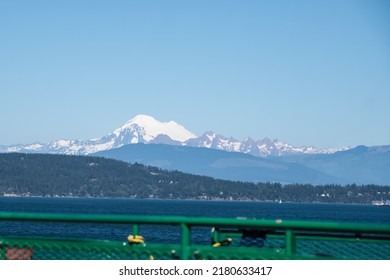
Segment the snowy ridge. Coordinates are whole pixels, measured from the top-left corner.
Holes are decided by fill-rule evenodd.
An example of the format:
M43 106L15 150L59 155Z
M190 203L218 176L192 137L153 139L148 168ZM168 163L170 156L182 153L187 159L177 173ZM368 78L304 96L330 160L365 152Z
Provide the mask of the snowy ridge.
M350 149L349 147L343 148L317 149L311 146L296 147L276 139L272 140L268 138L256 141L249 137L241 141L209 131L198 137L179 124L173 121L165 122L161 122L150 116L144 115L138 115L125 123L124 125L103 137L86 140L71 140L59 139L46 144L37 143L26 145L0 146L0 152L15 152L48 153L83 155L108 150L130 144L142 143L147 144L164 144L197 147L215 149L232 152L239 152L249 154L260 157L281 156L301 154L328 154Z
M195 138L196 135L187 130L182 126L173 121L167 122L162 122L158 121L152 117L144 115L138 115L127 122L120 128L116 129L113 133L117 136L126 134L126 132L131 131L135 131L141 135L142 135L142 140L146 143L151 141L159 135L161 134L169 136L172 140L177 141L183 142L191 138ZM140 141L140 139L134 139L133 142Z
M256 141L249 137L242 141L232 138L228 138L222 135L218 135L210 131L197 138L189 139L186 143L186 145L194 147L202 147L234 152L239 152L249 154L260 157L279 156L302 154L329 154L350 149L349 147L341 148L317 149L312 146L296 147L276 139L272 140L268 138Z

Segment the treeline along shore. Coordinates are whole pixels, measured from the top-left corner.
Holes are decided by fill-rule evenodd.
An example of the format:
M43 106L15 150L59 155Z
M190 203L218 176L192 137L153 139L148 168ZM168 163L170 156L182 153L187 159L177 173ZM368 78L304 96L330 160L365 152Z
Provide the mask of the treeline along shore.
M55 197L109 197L132 198L177 199L232 200L271 201L325 203L349 203L370 204L376 200L390 200L390 186L366 185L360 185L352 184L343 186L337 185L287 184L269 182L254 183L220 180L204 176L188 174L176 171L168 171L140 164L131 164L120 161L98 157L45 154L4 153L0 155L0 196L32 196Z

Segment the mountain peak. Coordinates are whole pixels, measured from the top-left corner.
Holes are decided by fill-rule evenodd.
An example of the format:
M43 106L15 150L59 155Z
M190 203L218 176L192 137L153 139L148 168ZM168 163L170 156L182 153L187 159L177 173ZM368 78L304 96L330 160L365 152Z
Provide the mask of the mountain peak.
M191 138L195 138L197 136L186 129L182 126L173 121L165 122L161 122L150 116L141 114L136 116L128 121L121 127L112 132L117 136L121 134L125 131L130 132L136 131L139 135L142 135L142 139L146 142L149 142L156 138L159 135L165 135L175 141L183 142Z
M140 115L137 115L125 123L153 123L160 122L151 116L142 114L138 114Z

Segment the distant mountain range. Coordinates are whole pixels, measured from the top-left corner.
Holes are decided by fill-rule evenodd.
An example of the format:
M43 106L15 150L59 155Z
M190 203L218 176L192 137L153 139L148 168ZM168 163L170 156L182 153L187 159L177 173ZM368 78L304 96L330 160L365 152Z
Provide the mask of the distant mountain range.
M327 184L367 184L390 185L390 146L367 147L361 146L346 151L342 151L330 154L304 155L262 158L242 153L221 151L221 150L159 144L152 145L137 144L128 145L115 149L99 152L92 155L120 160L132 163L140 163L169 170L177 170L193 174L209 176L216 178L236 181L259 182L301 183L307 183L316 185Z
M176 170L189 173L236 181L257 182L301 183L318 184L367 184L390 185L390 146L379 146L371 147L361 146L350 148L317 149L311 146L303 147L296 147L278 140L271 140L267 138L256 141L249 138L242 141L220 135L209 131L198 137L194 134L175 122L160 122L149 116L139 115L127 122L121 127L102 137L88 140L58 140L45 144L38 143L26 145L0 146L0 152L14 152L37 153L83 155L90 155L116 159L132 163L136 162L169 170Z
M79 155L85 155L121 147L128 144L135 144L139 143L148 144L165 144L179 146L184 146L214 149L231 152L238 152L260 157L279 156L306 154L328 154L348 149L350 147L322 149L317 149L312 146L296 147L279 140L273 140L266 138L255 141L249 137L241 141L209 131L198 137L187 129L173 121L167 122L161 122L149 116L143 115L138 115L128 121L121 127L106 135L99 138L84 140L69 140L61 139L53 141L47 144L37 143L22 145L0 146L0 152L22 152L66 154Z
M337 152L332 154L323 155L319 154L315 155L298 155L279 158L284 161L297 164L301 164L309 168L315 169L338 178L343 178L343 180L349 183L367 184L390 185L390 145L369 147L361 145L349 150Z
M99 152L91 155L124 161L131 163L141 163L146 165L159 167L168 170L175 170L198 175L210 176L214 178L236 181L254 182L308 183L317 184L322 184L328 182L347 183L347 182L303 165L283 161L278 158L262 158L242 153L221 151L221 150L161 144L148 145L142 144L133 144L110 150Z

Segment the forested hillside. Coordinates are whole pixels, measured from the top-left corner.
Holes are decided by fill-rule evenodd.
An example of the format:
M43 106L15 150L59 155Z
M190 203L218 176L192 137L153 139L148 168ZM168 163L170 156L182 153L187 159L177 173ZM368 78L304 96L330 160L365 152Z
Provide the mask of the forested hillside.
M390 187L370 185L366 186L349 185L345 186L334 185L314 186L307 184L292 184L284 186L278 183L252 183L217 180L210 177L193 175L175 171L165 171L160 169L139 164L130 164L120 161L98 157L43 154L0 153L0 196L9 195L34 196L92 197L154 198L167 199L221 199L244 200L308 202L359 203L370 203L374 200L390 199Z

